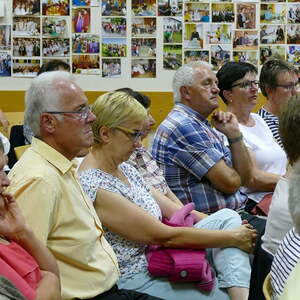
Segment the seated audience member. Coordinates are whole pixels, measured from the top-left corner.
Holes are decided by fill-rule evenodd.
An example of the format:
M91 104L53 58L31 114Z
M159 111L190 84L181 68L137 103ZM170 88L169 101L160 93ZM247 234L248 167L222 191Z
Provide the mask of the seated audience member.
M136 148L141 146L143 124L147 117L147 112L141 104L125 92L114 92L103 94L92 106L92 111L96 116L96 120L92 125L95 143L79 167L79 178L84 189L90 197L105 229L105 235L116 252L120 267L121 277L118 283L120 287L133 289L170 300L175 299L240 299L247 299L250 274L249 256L244 251L251 251L256 234L249 223L241 226L241 220L238 214L232 210L226 209L199 220L195 227L172 227L165 225L161 222L162 217L170 218L180 207L152 189L148 187L142 177L137 170L126 162ZM148 273L145 253L147 245L158 244L166 247L177 248L201 249L206 248L221 248L213 261L217 274L217 281L214 289L210 292L204 293L197 289L194 284L184 283L171 283L165 278L153 277ZM212 249L207 249L207 255L212 259L211 253ZM236 243L232 239L232 235L237 235Z
M26 224L15 201L9 194L5 192L5 188L9 185L9 181L3 169L7 159L4 153L3 145L0 140L0 275L7 280L1 279L0 298L3 299L2 296L8 296L4 299L17 299L16 297L21 299L38 300L60 300L60 286L58 276L58 268L55 260L49 251L35 236ZM9 280L12 285L9 285Z
M298 74L296 68L285 61L278 59L270 59L265 62L262 68L260 73L259 84L262 94L267 98L267 103L257 112L265 121L272 132L273 135L278 144L282 147L282 144L278 130L278 116L280 112L282 104L284 104L293 96L299 91Z
M274 140L272 133L265 122L259 115L252 112L257 103L258 91L257 70L255 66L249 63L243 62L228 62L221 67L216 75L219 81L218 85L220 90L219 94L226 105L229 111L235 115L239 123L239 127L244 139L245 144L249 151L253 166L252 179L244 184L241 190L249 196L248 205L253 207L267 196L274 191L276 185L280 177L286 173L287 163L286 154Z
M93 142L93 136L91 124L95 119L89 108L87 98L70 73L58 71L44 73L33 79L29 88L26 93L26 100L25 119L32 129L34 134L31 146L22 156L9 173L11 181L10 191L15 196L27 222L39 238L49 249L55 257L59 266L63 300L88 299L114 300L119 299L153 299L153 297L132 291L118 289L116 283L119 277L119 270L116 255L104 237L102 226L92 204L82 189L75 173L76 166L72 161L82 149L90 147Z
M28 123L27 123L25 119L24 122L23 126L19 125L15 126L13 126L10 134L10 140L11 146L10 150L8 154L8 164L11 169L17 161L17 157L14 148L20 146L31 144L33 133ZM39 75L45 72L60 70L61 71L70 71L70 65L65 62L61 60L54 59L42 65L37 75Z
M143 177L144 181L160 192L164 194L168 198L173 201L177 203L178 205L183 206L182 203L170 189L167 184L162 171L159 167L149 151L141 145L141 147L137 147L132 154L127 162L136 168ZM139 102L147 111L147 118L143 126L143 136L140 138L143 140L148 136L151 131L151 127L156 123L149 111L151 100L145 95L128 88L122 88L117 90L125 92L131 96Z
M272 265L271 274L271 282L276 299L291 300L297 299L300 293L299 285L300 271L300 265L299 261L300 255L300 221L300 200L299 196L300 168L300 154L299 150L300 144L300 133L299 129L300 115L300 101L299 94L290 99L283 107L279 116L279 130L283 146L287 154L289 161L292 166L292 171L289 183L289 209L295 228L287 233L276 254Z

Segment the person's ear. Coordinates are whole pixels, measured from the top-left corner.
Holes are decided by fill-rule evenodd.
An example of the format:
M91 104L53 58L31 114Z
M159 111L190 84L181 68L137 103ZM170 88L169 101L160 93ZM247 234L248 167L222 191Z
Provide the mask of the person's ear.
M232 91L230 90L223 90L223 96L227 101L227 103L231 103L232 101Z
M50 114L46 113L42 113L40 117L40 125L42 129L48 133L53 133L55 130L55 125L57 121L55 117Z
M106 126L101 126L99 130L99 138L100 138L102 142L107 143L109 143L111 139L111 135L112 131L111 133L112 130Z
M190 98L190 94L189 90L187 86L181 86L180 89L181 99L184 100L188 100Z

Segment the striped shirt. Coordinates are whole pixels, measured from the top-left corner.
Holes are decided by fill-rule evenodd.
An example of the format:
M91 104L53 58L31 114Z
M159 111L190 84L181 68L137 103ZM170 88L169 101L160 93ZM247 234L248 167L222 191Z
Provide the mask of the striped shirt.
M197 210L209 214L224 208L230 208L236 210L244 207L247 196L239 191L233 194L226 194L217 190L205 176L210 169L218 162L223 159L227 165L232 166L231 155L230 149L224 144L226 137L222 134L211 127L207 120L194 110L182 104L177 104L158 128L153 141L152 150L152 154L159 165L163 169L166 180L170 188L183 203L194 202Z
M279 296L282 294L288 277L298 262L300 258L300 237L296 231L293 227L286 235L282 241L274 257L270 272L271 276L271 282L274 296Z
M279 122L278 117L272 114L263 108L261 108L258 112L259 115L264 119L272 133L276 141L280 146L283 150L285 150L284 149L279 133Z

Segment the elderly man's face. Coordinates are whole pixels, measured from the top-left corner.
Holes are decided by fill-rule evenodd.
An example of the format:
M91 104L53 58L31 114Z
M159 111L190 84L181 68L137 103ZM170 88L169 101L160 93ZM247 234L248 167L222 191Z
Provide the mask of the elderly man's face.
M209 67L204 66L200 66L195 69L196 73L194 77L194 81L192 85L183 87L182 98L182 102L201 114L202 116L207 117L212 111L218 107L218 95L219 91L217 78L215 74Z
M91 127L91 123L96 119L89 109L85 119L80 113L65 113L61 121L57 119L54 137L58 146L58 150L65 156L70 159L73 159L81 151L85 148L89 148L93 142L93 135ZM81 112L88 108L88 101L80 87L75 82L61 82L58 87L61 91L61 111L68 112Z
M272 101L272 104L276 105L276 107L280 108L282 104L286 103L291 97L295 95L299 92L298 85L298 76L294 73L284 72L277 75L277 85L278 86L273 89L268 89L267 92L268 95L268 99Z

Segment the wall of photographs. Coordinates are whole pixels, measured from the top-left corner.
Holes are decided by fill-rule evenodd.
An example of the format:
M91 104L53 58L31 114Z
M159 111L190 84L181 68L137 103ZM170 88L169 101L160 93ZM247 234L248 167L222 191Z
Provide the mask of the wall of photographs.
M0 89L26 89L30 81L23 78L36 76L41 64L56 58L64 60L70 64L73 73L80 78L79 82L85 90L105 90L123 86L128 86L138 90L171 90L171 80L174 71L184 63L195 60L203 60L211 63L215 71L227 60L248 61L260 67L269 56L274 55L288 60L296 65L300 65L300 1L286 0L243 1L239 0L216 1L198 0L0 0Z

